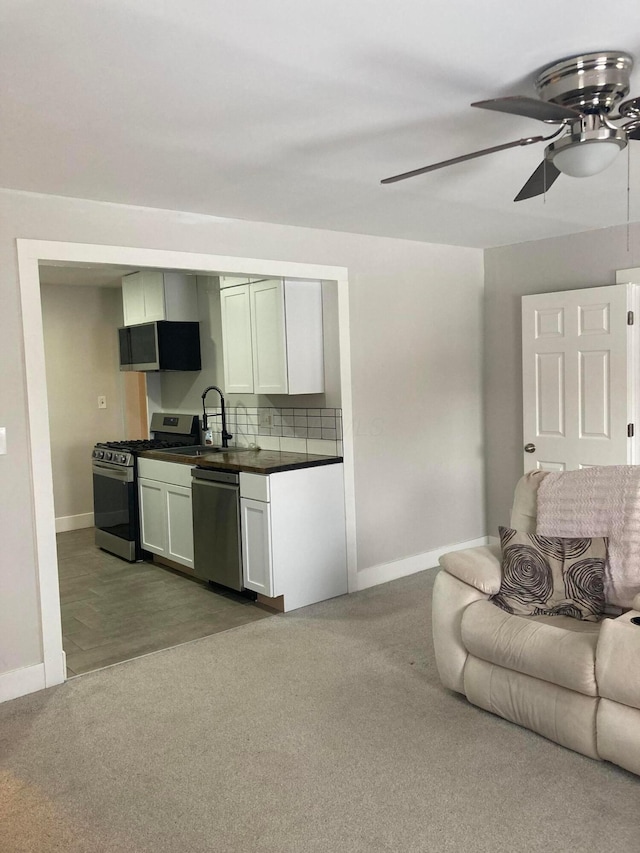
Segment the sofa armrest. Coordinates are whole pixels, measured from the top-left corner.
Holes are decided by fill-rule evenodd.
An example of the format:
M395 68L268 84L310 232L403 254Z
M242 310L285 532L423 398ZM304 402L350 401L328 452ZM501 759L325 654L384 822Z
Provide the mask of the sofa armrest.
M461 581L487 595L494 595L499 591L502 575L501 570L500 545L493 546L483 546L447 553L440 558L440 564L444 570Z

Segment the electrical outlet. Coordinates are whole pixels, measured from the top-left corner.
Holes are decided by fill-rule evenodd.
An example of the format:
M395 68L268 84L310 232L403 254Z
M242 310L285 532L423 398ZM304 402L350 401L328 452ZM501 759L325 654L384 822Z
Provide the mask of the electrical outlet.
M261 427L270 428L272 425L272 416L270 412L262 412L259 416L259 426Z
M101 409L106 409L107 405L106 396L98 396L98 408Z

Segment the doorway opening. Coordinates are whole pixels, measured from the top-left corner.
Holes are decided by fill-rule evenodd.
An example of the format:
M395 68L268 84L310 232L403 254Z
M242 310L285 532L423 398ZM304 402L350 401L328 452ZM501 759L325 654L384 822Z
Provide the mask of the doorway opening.
M348 309L345 270L311 265L256 261L150 250L96 246L18 241L25 335L31 446L34 473L33 477L44 660L44 687L57 683L65 678L60 611L62 581L70 591L81 586L77 566L59 574L54 537L67 537L59 547L60 556L86 551L88 546L87 529L69 522L56 532L56 519L66 518L83 513L57 514L53 502L52 431L48 418L43 418L41 413L54 410L51 404L47 409L47 391L50 383L45 380L45 343L43 333L43 303L40 292L40 270L54 267L72 269L75 265L105 273L117 266L133 269L178 269L203 277L249 271L253 275L315 278L336 283L338 304L339 372L342 396L341 409L346 424L350 418L350 390L348 344ZM158 393L156 374L149 376L151 389L142 377L122 380L120 395L123 429L143 432L148 426L148 415L162 405L163 394L173 401L180 392L174 380ZM347 536L349 543L350 588L354 588L354 548L353 499L350 433L344 439L345 476L347 500ZM173 566L165 567L165 580L174 587L184 579ZM118 614L119 603L115 601L107 606L112 621L127 622L124 611ZM84 636L84 646L93 645L95 640ZM177 644L170 638L162 647ZM106 580L115 585L115 574ZM135 587L136 581L129 575L129 583ZM142 654L153 649L142 649L135 654ZM96 631L103 627L97 619ZM193 409L192 401L185 408ZM82 630L77 624L78 636Z

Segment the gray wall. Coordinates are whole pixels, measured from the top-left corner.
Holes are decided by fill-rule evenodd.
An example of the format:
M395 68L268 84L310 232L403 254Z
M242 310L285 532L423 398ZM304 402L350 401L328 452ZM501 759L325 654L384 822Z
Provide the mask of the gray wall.
M616 270L640 266L640 224L630 227L628 250L626 226L486 250L485 255L485 373L484 377L485 411L487 507L488 534L496 536L498 525L508 523L514 487L523 470L521 350L521 297L525 295L606 285L616 283Z
M116 330L122 322L122 297L120 288L73 286L44 284L41 289L55 509L56 519L93 513L93 493L90 461L92 448L98 440L115 440L124 436L124 416L121 375L119 370ZM107 409L97 408L97 395L107 396Z
M27 439L24 355L15 241L16 237L156 248L344 266L349 268L357 537L360 569L484 535L481 379L482 252L477 250L219 218L0 190L0 284L4 306L0 316L0 362L4 367L0 388L0 424L7 427L9 453L0 458L0 530L3 594L0 598L0 673L42 660L36 593L32 488Z

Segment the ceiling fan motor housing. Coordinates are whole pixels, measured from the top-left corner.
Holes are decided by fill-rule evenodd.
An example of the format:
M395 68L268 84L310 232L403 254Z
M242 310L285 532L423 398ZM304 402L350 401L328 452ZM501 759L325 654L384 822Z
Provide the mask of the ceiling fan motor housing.
M633 67L633 58L623 51L602 51L569 57L543 69L536 79L535 84L539 97L544 100L568 107L582 113L609 113L629 92L631 71Z
M627 144L627 134L623 129L617 128L606 121L606 117L596 114L587 114L571 124L569 133L552 142L545 150L545 159L552 162L562 172L574 177L587 177L604 170L614 161L619 153Z

